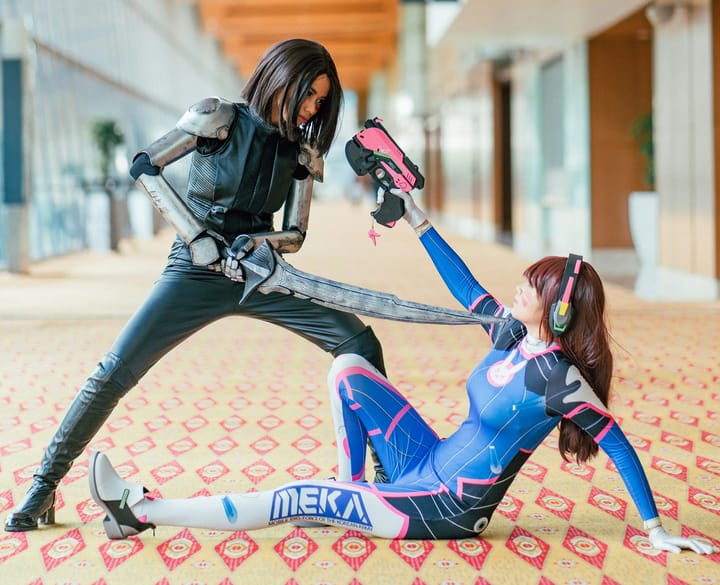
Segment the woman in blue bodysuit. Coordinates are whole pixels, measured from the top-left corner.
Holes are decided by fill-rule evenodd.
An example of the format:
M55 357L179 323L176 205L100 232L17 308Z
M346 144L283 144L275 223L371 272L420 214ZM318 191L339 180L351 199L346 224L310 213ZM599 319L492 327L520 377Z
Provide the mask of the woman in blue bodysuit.
M90 486L93 497L106 510L105 528L109 538L123 538L160 524L226 530L248 530L291 521L313 521L362 530L386 538L433 539L465 538L481 534L524 462L555 427L560 426L559 448L563 459L585 462L602 448L612 460L631 494L654 548L676 552L685 547L701 554L713 553L713 546L699 539L671 536L663 529L645 473L635 451L607 409L613 363L604 316L604 293L601 280L591 265L579 259L574 267L571 322L561 334L553 333L548 317L559 296L568 260L549 256L528 267L510 308L503 306L476 281L463 261L440 236L408 194L397 192L405 201L405 219L412 225L449 290L464 307L476 313L507 316L505 323L484 326L492 341L492 349L468 377L469 416L452 435L442 440L383 375L363 357L349 353L335 358L328 379L339 457L338 480L301 480L268 491L177 500L147 498L143 487L121 480L103 454L93 453L90 469ZM391 482L382 484L365 483L364 478L367 439L371 441Z

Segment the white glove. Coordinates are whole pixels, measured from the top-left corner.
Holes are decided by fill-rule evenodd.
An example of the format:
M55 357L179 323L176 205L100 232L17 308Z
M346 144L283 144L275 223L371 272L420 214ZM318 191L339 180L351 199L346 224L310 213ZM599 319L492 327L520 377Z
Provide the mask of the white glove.
M649 531L649 541L655 549L678 553L683 549L690 549L699 554L711 554L718 552L713 545L700 540L696 538L688 538L677 536L672 536L666 532L662 526L657 526Z
M389 189L390 193L399 197L404 201L405 213L403 217L415 230L423 224L428 221L425 214L417 205L410 194L398 189ZM377 203L381 204L384 199L385 191L382 187L378 189L377 196Z

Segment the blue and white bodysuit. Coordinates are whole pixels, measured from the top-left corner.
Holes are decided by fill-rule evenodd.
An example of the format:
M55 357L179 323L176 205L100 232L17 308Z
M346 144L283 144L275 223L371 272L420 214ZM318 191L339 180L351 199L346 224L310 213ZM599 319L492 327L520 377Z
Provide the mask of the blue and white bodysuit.
M469 415L453 434L442 440L385 377L365 359L352 353L336 357L328 378L339 457L338 480L300 480L266 491L176 500L146 499L134 511L142 521L159 524L232 530L253 529L286 522L308 520L361 530L386 538L443 539L471 537L482 532L523 464L564 417L588 433L613 461L646 524L658 516L648 481L635 451L615 421L573 364L561 353L560 348L529 337L523 324L510 317L504 324L484 325L494 345L485 358L472 372L467 381ZM463 262L433 228L420 239L451 292L469 311L500 316L507 310L477 282ZM363 481L368 437L372 441L391 482L376 485Z
M368 484L366 489L384 501L393 518L394 538L462 538L482 532L524 462L563 418L568 418L591 436L613 461L645 522L658 516L650 488L636 453L613 418L574 365L561 353L560 348L529 337L523 324L511 318L505 323L484 325L494 345L483 361L474 368L467 381L469 414L457 430L443 441L384 377L357 356L340 356L334 363L329 378L333 400L341 461L339 472L340 479L362 480L365 464L365 442L370 437L390 479L390 484ZM477 282L461 259L432 228L420 238L445 283L460 303L475 313L502 315L506 309ZM385 522L380 516L371 528L377 533Z

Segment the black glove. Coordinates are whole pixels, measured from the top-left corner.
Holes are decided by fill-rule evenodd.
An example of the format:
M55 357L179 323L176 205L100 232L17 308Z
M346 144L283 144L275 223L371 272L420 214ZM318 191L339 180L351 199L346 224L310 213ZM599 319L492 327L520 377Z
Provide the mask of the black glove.
M137 155L134 159L129 172L133 179L137 180L140 175L145 174L155 176L160 173L160 168L151 163L149 155L143 152Z

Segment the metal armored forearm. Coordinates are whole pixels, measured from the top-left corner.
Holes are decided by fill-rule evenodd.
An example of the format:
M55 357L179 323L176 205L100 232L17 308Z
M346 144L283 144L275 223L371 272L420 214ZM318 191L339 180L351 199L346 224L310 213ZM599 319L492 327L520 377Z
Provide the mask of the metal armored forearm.
M199 137L225 140L234 117L235 111L232 103L218 98L208 98L192 106L180 120L175 128L154 142L146 149L136 155L131 172L136 181L136 185L149 196L154 206L163 217L173 226L180 237L189 246L193 264L200 265L208 265L217 261L220 256L218 241L222 241L222 236L210 233L206 226L192 213L184 201L162 174L162 168L194 151L197 147Z
M179 236L189 247L193 264L200 265L208 265L217 261L220 256L217 239L207 234L205 227L192 213L171 185L167 182L162 174L154 175L142 174L136 181L136 185L147 194L156 210L173 226Z
M286 201L284 208L282 231L257 233L251 235L256 247L260 245L265 239L276 250L281 253L293 253L299 250L304 241L309 222L309 214L312 197L314 179L312 175L303 180L296 180L291 194Z

